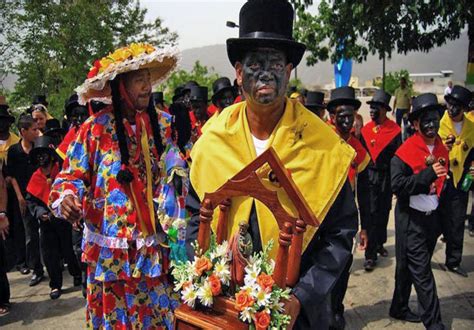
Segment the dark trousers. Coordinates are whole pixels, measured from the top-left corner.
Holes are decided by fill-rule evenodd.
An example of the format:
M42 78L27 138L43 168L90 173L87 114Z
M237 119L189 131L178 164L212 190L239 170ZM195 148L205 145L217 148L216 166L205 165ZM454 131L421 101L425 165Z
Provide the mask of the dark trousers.
M82 262L81 260L82 256L82 246L83 230L78 231L73 229L72 232L72 240L73 248L76 258L77 261L80 266L82 278L82 286L85 288L87 284L87 264Z
M439 216L437 211L428 216L421 213L410 209L409 216L405 221L409 221L405 230L398 222L396 228L396 261L395 288L390 311L391 315L402 316L406 314L409 310L408 306L412 283L416 291L419 304L419 311L421 319L426 328L431 329L443 329L441 317L440 308L435 281L431 267L431 260L437 239L441 231L441 226ZM400 222L398 218L396 221Z
M0 237L0 306L9 303L10 297L10 291L9 282L7 276L7 271L5 263L5 256L6 258L4 247L4 242Z
M23 218L23 222L25 230L26 253L26 257L27 263L29 268L33 270L34 274L41 275L41 277L44 273L43 266L41 260L40 249L39 228L39 224L37 220L31 214L28 209L27 209Z
M464 234L464 230L468 200L468 193L462 191L458 189L452 189L452 192L449 197L450 208L450 216L444 217L443 222L443 230L446 240L446 259L445 264L450 267L456 267L460 265L462 258Z
M346 266L341 275L337 281L331 293L331 308L333 314L344 314L344 308L343 301L347 290L350 274L350 270L353 260L352 254L348 261Z
M19 268L27 268L26 252L25 231L23 220L23 218L21 214L16 196L12 189L9 190L8 200L9 220L11 220L11 226L9 236L9 240L12 244L9 250L13 249L14 259L14 264Z
M41 246L43 257L50 280L50 288L55 289L60 289L63 283L62 268L61 266L62 258L67 262L69 273L75 277L82 275L73 249L72 240L72 226L64 220L56 219L51 220L41 222Z
M377 250L387 242L387 227L391 208L392 196L392 192L390 191L370 190L371 199L377 201L374 205L371 206L371 215L372 223L367 227L368 243L365 253L365 259L377 260Z
M400 128L403 120L404 125L407 125L408 121L408 120L407 116L406 118L402 117L406 114L408 114L408 109L401 109L397 108L395 112L396 118L396 122Z

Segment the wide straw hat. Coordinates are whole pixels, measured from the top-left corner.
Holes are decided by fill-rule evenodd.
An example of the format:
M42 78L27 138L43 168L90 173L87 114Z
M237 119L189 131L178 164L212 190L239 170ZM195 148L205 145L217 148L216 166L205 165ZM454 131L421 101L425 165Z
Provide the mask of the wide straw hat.
M150 44L142 43L133 43L128 46L120 48L99 60L95 61L93 66L90 70L86 80L83 84L76 88L79 104L84 105L90 100L94 100L109 104L111 103L111 91L109 81L113 80L117 75L128 72L144 69L148 69L150 72L152 85L156 85L166 79L172 71L176 68L180 58L180 53L176 47L168 47L161 49L156 48Z

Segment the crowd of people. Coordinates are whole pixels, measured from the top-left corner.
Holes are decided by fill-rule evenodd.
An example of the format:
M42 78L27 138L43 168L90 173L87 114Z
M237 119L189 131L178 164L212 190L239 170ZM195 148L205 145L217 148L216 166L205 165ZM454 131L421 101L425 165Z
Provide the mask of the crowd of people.
M205 193L214 191L269 147L273 147L322 225L306 231L299 279L284 307L291 320L290 326L300 329L345 328L343 300L348 287L355 235L359 232L359 245L365 252L364 268L368 273L377 267L378 257L386 257L387 227L394 194L397 200L395 210L396 259L395 288L389 315L396 319L423 323L427 329L444 329L431 263L434 248L441 234L446 245L446 270L467 278L468 274L461 265L465 222L469 216L470 236L474 236L474 218L467 209L469 194L474 190L474 115L472 91L458 85L452 86L441 104L432 92L412 97L404 77L393 96L378 89L369 101L370 121L366 123L358 112L361 105L352 87L336 87L327 95L318 91L296 91L287 89L290 75L301 59L306 47L292 39L293 10L288 1L250 0L241 8L239 37L227 40L228 57L236 73L234 80L222 76L213 83L210 104L208 88L190 80L174 90L171 104L167 105L162 92L152 92L152 87L175 68L179 56L174 48L159 49L147 44L133 44L119 49L94 63L85 81L65 103L63 123L49 115L46 96L36 96L28 110L15 118L11 113L4 97L0 99L0 241L0 315L10 312L8 272L12 267L24 275L31 274L29 286L40 284L48 273L51 300L61 297L65 264L76 286L81 286L86 300L86 323L93 328L173 328L174 310L181 304L170 277L171 263L192 260L200 222L213 219L213 212L202 204ZM259 251L271 239L278 241L279 229L272 214L257 200L249 197L230 200L220 206L230 214L228 228L234 229L246 218L254 251ZM412 285L417 293L420 309L416 314L408 305Z

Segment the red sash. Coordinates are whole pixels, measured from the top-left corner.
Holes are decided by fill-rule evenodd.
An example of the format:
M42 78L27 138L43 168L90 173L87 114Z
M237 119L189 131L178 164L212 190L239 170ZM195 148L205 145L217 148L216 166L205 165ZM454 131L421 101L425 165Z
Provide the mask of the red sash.
M218 111L218 109L212 102L211 104L208 108L207 111L207 115L208 113L209 118L212 117L213 114Z
M360 172L362 172L368 164L370 160L370 157L360 141L356 138L351 135L346 142L356 151L356 156L351 164L348 175L352 187L354 187L356 175ZM361 167L361 164L366 165Z
M435 162L439 161L439 159L444 158L446 169L449 170L449 153L439 136L435 139L435 145L432 153L430 153L428 147L418 132L404 142L397 151L395 155L412 168L414 175L427 168L426 159L432 154L435 158ZM442 190L446 176L436 178L435 184L438 197Z
M377 125L374 121L367 123L361 130L362 135L366 143L367 148L370 154L373 161L375 162L380 154L385 148L401 131L400 127L396 123L389 119L386 119L381 125Z
M68 132L56 150L57 154L64 160L66 157L66 153L70 144L75 141L76 138L79 131L79 129L75 127L72 127Z
M51 170L50 176L49 178L45 176L39 167L33 174L28 184L27 189L28 193L42 201L47 205L48 205L49 196L52 184L55 178L59 171L58 163L55 163Z

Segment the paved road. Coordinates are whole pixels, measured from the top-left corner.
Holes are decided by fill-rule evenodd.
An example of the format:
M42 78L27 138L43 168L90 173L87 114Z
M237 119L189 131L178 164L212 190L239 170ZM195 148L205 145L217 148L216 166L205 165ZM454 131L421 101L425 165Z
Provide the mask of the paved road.
M356 251L348 292L345 299L346 311L347 329L423 329L423 325L416 325L395 320L388 317L388 311L393 291L395 262L394 255L394 226L392 217L389 224L389 241L386 246L389 252L389 257L380 259L379 266L371 273L366 273L363 269L363 252ZM33 288L27 286L29 278L16 273L9 273L10 284L12 288L12 298L13 308L9 314L0 318L0 328L5 329L79 329L84 328L84 300L79 289L72 288L72 280L68 275L64 282L65 291L61 298L55 301L49 300L49 289L46 281ZM432 263L437 284L438 292L441 302L441 311L444 322L451 329L474 329L474 238L468 236L466 230L463 263L465 269L469 272L469 278L464 278L442 270L438 264L444 262L444 243L438 243ZM416 311L416 297L413 290L411 303L412 309Z

